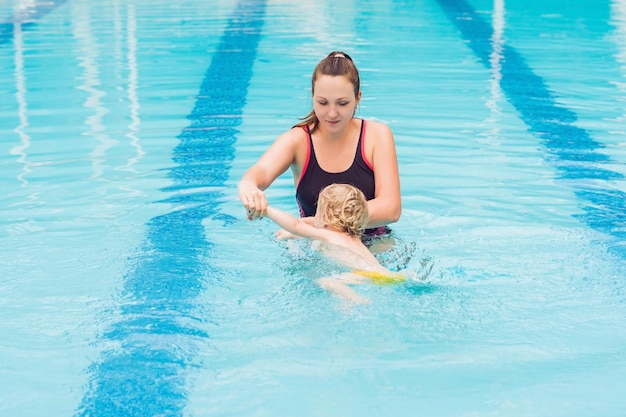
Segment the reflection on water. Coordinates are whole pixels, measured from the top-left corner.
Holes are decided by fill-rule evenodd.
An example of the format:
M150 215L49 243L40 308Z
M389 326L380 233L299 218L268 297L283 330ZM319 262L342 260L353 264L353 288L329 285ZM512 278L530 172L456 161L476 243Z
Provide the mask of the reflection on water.
M94 147L89 156L92 166L91 179L97 179L102 178L104 169L103 165L106 161L107 151L116 145L118 141L110 139L103 121L104 116L110 111L103 103L102 99L107 93L98 86L101 86L99 61L101 57L101 50L93 33L90 24L92 16L88 3L72 4L73 18L73 32L77 45L77 57L84 74L78 79L83 82L75 87L86 92L87 96L83 104L85 108L89 109L94 112L86 118L85 123L90 129L82 134L97 139L98 144Z
M10 150L10 154L17 156L16 162L22 165L21 173L17 174L17 180L25 186L35 166L52 162L48 159L34 163L28 153L34 142L45 144L48 138L38 136L42 131L41 122L33 124L32 117L41 118L49 112L60 110L62 105L70 105L76 96L65 90L57 104L42 111L39 107L43 96L53 91L71 88L84 92L82 107L89 112L67 106L62 111L73 128L80 125L74 121L82 121L87 128L77 134L93 138L96 142L87 155L66 155L66 157L87 158L91 164L90 178L107 181L104 172L108 163L119 156L111 154L111 150L120 144L119 140L113 138L117 129L107 124L105 118L127 117L130 121L125 134L132 151L116 169L138 173L134 167L146 153L140 142L139 127L141 123L139 111L140 103L138 92L139 82L135 6L131 4L124 6L125 17L116 1L103 11L86 3L70 3L67 9L71 14L71 33L75 42L58 50L55 42L40 44L25 43L26 29L33 28L33 23L62 5L64 0L45 2L23 1L16 6L10 23L12 29L10 33L2 33L2 43L12 41L6 47L13 51L13 85L15 92L17 125L13 130L20 142ZM122 113L114 100L116 91L107 91L108 68L112 66L126 69L125 74L114 74L118 78L125 77L127 112ZM41 51L37 48L42 48L48 54L57 54L58 62L55 67L59 78L55 83L42 82L41 75L45 80L46 68L40 65ZM126 42L109 43L109 33L101 34L99 26L109 18L107 12L111 12L113 36ZM72 79L73 69L80 69L80 74ZM66 54L74 60L64 60ZM74 140L80 139L75 137L67 138ZM67 140L60 145L67 145ZM72 63L76 68L67 65Z
M503 96L500 83L502 78L501 67L501 62L503 59L503 45L504 41L503 37L505 24L504 13L504 0L494 0L494 8L492 18L493 33L491 39L492 51L490 55L490 71L491 75L490 84L490 95L485 103L490 112L490 116L485 120L492 128L489 137L496 140L499 138L500 129L498 124L500 117L501 109L499 103L503 100Z
M30 146L31 138L26 132L28 125L28 108L26 100L26 81L24 73L24 48L21 23L16 21L13 26L14 28L13 36L14 40L14 63L15 67L14 72L15 85L16 91L15 96L17 103L17 112L19 120L19 124L14 130L20 139L21 144L15 146L10 150L10 154L18 156L17 162L22 165L22 171L16 178L25 186L28 182L26 177L31 171L30 163L27 160L27 148Z
M133 4L127 4L127 41L126 45L127 49L126 60L127 58L128 75L127 96L129 103L130 118L131 122L128 127L128 132L126 136L130 139L130 145L136 150L136 156L129 159L127 164L118 169L135 171L132 166L138 163L145 153L141 146L138 134L140 122L139 111L140 106L137 93L138 81L137 49L136 26L135 9Z
M547 80L538 74L518 50L509 45L504 45L501 70L502 76L501 83L502 89L508 100L517 110L528 129L542 144L545 148L544 160L554 168L557 173L557 178L563 186L569 186L579 199L579 204L584 213L573 216L594 229L613 235L616 239L613 248L618 254L625 255L621 242L626 236L622 226L626 219L626 214L623 209L626 192L612 189L611 181L624 179L624 175L611 169L612 160L603 150L604 144L594 138L591 132L578 126L576 112L557 101L555 92L550 89ZM494 30L473 8L466 0L447 1L439 0L440 6L460 32L478 59L489 68L492 51L487 41L492 37ZM602 184L599 191L597 184Z

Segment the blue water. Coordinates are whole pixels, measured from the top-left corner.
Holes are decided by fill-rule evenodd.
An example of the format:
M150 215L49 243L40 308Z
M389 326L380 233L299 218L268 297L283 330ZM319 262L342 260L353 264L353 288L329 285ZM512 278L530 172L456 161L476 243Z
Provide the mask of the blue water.
M0 328L0 416L14 416L622 416L626 414L626 181L626 3L622 1L520 1L452 0L337 2L194 1L166 2L7 1L0 4ZM310 110L310 74L318 60L336 48L349 52L361 70L363 97L357 116L384 121L393 129L398 148L404 211L392 234L396 245L377 256L390 268L406 266L422 278L398 287L360 286L372 305L348 308L320 288L314 280L331 267L298 242L276 243L269 221L248 223L236 196L236 181L276 137ZM292 178L285 174L267 192L270 203L296 214Z

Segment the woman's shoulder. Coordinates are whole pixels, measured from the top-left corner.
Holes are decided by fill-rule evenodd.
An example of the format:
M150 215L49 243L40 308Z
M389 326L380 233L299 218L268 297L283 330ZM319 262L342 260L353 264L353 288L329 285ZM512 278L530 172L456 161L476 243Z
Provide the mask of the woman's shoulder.
M297 137L303 137L307 136L309 129L310 128L306 125L295 125L288 130L287 130L284 134Z
M381 140L386 140L393 137L392 131L389 126L385 123L380 121L372 120L365 120L366 128L366 135L368 139Z
M295 144L302 142L306 138L307 134L304 128L300 126L295 126L290 129L286 131L279 135L278 140L285 142L289 142Z
M364 119L364 122L368 131L373 131L373 132L389 134L391 133L391 130L389 126L385 123L380 121L367 119Z

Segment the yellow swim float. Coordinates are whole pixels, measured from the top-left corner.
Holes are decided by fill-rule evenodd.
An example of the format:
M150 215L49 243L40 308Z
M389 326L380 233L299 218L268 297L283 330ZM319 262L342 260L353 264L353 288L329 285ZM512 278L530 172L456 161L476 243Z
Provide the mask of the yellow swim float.
M369 271L361 270L353 270L352 272L356 274L370 278L375 284L382 285L388 285L395 284L403 282L407 280L406 276L398 273L388 272Z

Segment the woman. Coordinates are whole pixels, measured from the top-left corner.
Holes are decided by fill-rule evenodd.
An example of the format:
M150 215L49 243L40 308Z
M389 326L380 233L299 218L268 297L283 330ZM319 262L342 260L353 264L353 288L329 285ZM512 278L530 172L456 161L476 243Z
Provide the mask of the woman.
M318 194L325 186L334 183L347 183L359 188L365 195L368 201L369 220L367 227L371 230L397 221L401 213L400 184L395 144L391 130L383 123L354 118L361 96L359 74L351 58L343 52L332 52L316 66L312 78L313 110L303 121L278 137L266 152L243 176L238 186L239 196L251 220L265 217L268 203L263 191L279 176L291 167L296 188L296 196L301 216L312 219L315 214Z

